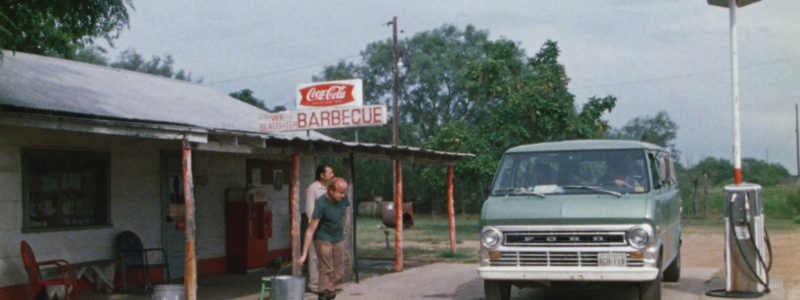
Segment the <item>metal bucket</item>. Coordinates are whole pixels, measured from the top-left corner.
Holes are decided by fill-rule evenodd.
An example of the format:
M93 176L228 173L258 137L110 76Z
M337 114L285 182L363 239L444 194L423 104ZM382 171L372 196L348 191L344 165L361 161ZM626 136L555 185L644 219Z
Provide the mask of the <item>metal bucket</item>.
M171 284L167 285L153 285L153 300L184 300L184 286L179 284Z
M272 300L303 300L306 287L306 279L305 277L285 275L274 277L271 282L273 295Z

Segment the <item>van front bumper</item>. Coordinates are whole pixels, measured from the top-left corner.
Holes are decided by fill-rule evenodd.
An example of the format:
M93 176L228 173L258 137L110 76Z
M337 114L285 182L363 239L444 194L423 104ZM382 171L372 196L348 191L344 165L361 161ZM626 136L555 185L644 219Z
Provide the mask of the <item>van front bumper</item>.
M497 280L538 280L561 281L627 281L636 282L647 281L655 279L659 272L658 268L650 267L594 267L590 268L584 267L504 267L483 266L478 268L478 274L482 279Z

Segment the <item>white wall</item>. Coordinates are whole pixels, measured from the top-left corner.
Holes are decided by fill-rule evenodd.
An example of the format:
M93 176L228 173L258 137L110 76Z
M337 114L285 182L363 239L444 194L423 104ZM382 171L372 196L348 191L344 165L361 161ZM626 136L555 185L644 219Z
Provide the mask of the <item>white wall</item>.
M26 276L20 257L20 242L26 240L34 250L37 260L64 259L73 262L113 258L114 237L123 230L133 230L139 234L146 246L160 246L160 218L158 170L159 149L173 147L179 150L180 143L111 136L0 126L0 193L0 276L0 287L26 283ZM21 156L22 148L36 148L107 152L111 153L110 172L110 215L112 227L105 228L35 233L22 233L22 199Z
M163 219L160 195L160 150L180 150L181 141L168 141L116 136L0 126L0 287L25 284L26 276L20 257L20 242L25 239L32 247L38 260L63 259L74 263L84 261L113 258L114 252L114 239L121 231L130 230L138 234L146 247L162 247L161 226ZM22 205L21 150L28 147L37 148L110 152L111 156L110 193L111 227L105 228L37 233L22 233ZM203 175L207 180L206 184L195 184L197 258L202 259L224 257L226 253L225 212L225 192L228 187L245 186L245 163L247 158L279 160L289 160L289 155L248 155L193 151L193 174L195 179ZM306 186L312 182L316 159L311 156L301 156L300 169L300 195ZM276 234L286 235L282 223L274 228Z

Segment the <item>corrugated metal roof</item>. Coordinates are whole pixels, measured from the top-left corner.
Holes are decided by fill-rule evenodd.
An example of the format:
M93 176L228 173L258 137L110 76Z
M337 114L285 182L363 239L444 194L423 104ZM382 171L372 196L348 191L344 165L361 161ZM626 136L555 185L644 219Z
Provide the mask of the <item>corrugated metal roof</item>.
M367 149L412 152L439 159L450 160L475 156L471 154L437 151L411 147L345 142L334 139L315 131L302 131L261 133L258 127L258 118L267 112L258 108L198 84L164 77L61 59L18 52L4 51L4 57L0 65L0 105L33 110L68 114L74 116L126 121L132 127L146 123L150 127L157 126L181 125L197 128L210 134L244 136L291 141L323 142L329 145L342 145L351 149ZM417 157L412 154L403 157Z
M25 53L4 51L4 58L0 67L0 104L40 110L70 113L117 119L188 125L209 129L254 132L259 132L257 120L265 111L198 84L159 76ZM306 132L269 133L282 138L306 138ZM327 136L314 132L313 139L332 140Z

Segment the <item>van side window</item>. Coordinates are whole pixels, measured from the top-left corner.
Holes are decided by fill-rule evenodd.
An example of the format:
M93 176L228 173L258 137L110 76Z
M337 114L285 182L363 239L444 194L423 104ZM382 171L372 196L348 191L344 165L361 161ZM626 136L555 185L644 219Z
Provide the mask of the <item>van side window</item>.
M660 175L661 169L659 162L655 153L650 153L648 156L650 160L651 164L651 176L654 190L655 189L659 189L662 187L662 183L660 179Z

